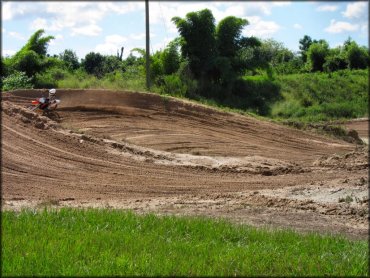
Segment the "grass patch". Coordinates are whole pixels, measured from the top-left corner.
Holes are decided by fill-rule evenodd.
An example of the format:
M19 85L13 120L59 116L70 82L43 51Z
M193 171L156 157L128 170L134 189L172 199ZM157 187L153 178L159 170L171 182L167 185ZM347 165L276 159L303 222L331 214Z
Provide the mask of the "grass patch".
M315 234L300 234L290 231L272 231L231 224L225 221L219 221L201 218L160 217L152 215L139 216L132 213L119 210L103 210L93 209L81 210L66 208L59 210L48 210L13 212L2 212L2 276L29 276L33 275L60 276L138 275L143 276L203 276L298 275L336 275L347 276L356 275L367 276L368 249L366 241L352 241L339 237L324 236Z
M272 117L279 118L304 121L309 122L326 121L334 119L344 119L368 116L368 91L369 85L368 70L342 70L330 74L324 73L314 73L283 75L277 76L277 80L281 86L283 100L276 103L272 106Z

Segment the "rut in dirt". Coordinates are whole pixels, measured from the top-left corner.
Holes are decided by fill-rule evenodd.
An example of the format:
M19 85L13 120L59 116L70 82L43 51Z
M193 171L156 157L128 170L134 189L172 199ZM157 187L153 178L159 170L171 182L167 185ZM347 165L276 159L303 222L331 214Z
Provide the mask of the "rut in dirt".
M90 205L95 206L108 206L179 213L199 213L258 223L272 223L285 226L308 227L297 214L312 212L310 229L319 229L343 230L351 234L359 222L362 227L367 214L361 207L341 208L347 204L332 204L335 208L334 222L330 224L326 215L319 212L322 205L313 205L309 202L287 201L271 197L254 197L255 192L272 192L277 189L323 187L323 192L332 192L326 186L334 187L355 181L365 178L368 168L367 151L353 144L242 115L220 111L192 103L147 93L94 90L58 90L58 96L61 100L60 111L61 119L59 123L24 109L31 99L42 96L39 90L20 90L2 94L2 152L3 198L8 204L52 202L74 206ZM230 196L217 202L219 194ZM274 220L265 218L269 215L274 215ZM284 205L287 211L281 214ZM295 219L291 224L287 219Z

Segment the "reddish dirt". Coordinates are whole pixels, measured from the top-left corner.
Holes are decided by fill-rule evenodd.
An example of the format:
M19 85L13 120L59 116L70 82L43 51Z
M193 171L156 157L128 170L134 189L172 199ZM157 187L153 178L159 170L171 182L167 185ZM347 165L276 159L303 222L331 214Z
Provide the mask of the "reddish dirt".
M107 207L133 209L139 212L153 212L161 214L200 215L215 217L225 217L233 221L260 226L287 227L301 231L313 231L343 234L353 238L366 238L368 231L368 174L368 154L367 147L360 146L237 114L222 112L199 105L147 93L120 92L97 90L58 90L58 97L62 100L59 112L62 118L59 124L24 108L33 98L41 96L41 90L20 90L2 94L2 168L3 184L2 189L3 209L37 208L46 206ZM364 127L360 125L355 127L359 130Z

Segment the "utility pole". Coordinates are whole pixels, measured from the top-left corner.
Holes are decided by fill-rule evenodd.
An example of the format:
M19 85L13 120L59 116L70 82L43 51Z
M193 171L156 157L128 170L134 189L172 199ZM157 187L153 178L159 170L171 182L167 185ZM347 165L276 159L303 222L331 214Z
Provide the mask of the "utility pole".
M149 0L145 0L146 21L146 84L147 90L150 90L150 40L149 35L150 37L149 26Z

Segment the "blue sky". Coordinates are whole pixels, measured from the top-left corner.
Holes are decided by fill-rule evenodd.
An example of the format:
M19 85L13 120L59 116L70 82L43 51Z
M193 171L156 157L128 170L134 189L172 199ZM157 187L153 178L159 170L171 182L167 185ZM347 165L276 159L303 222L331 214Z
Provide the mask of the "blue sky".
M205 1L192 2L188 1L150 1L149 7L150 13L151 52L164 48L168 42L178 36L177 30L170 19L175 16L185 17L188 12L200 10L206 8L211 10L216 20L216 24L225 17L231 15L247 19L250 24L243 29L243 36L255 36L262 39L272 38L280 42L293 51L298 51L299 41L306 33L313 39L326 39L331 47L335 47L343 43L349 36L359 44L368 46L368 1L327 1L285 1L281 2L273 1L262 2L242 1L235 2ZM56 38L49 44L48 53L57 55L66 49L73 49L81 59L91 51L114 55L121 46L125 46L124 57L128 55L131 49L136 47L145 48L145 1L99 2L70 2L42 1L24 2L2 1L2 56L12 55L24 45L32 33L39 29L44 29L46 35L52 35Z

